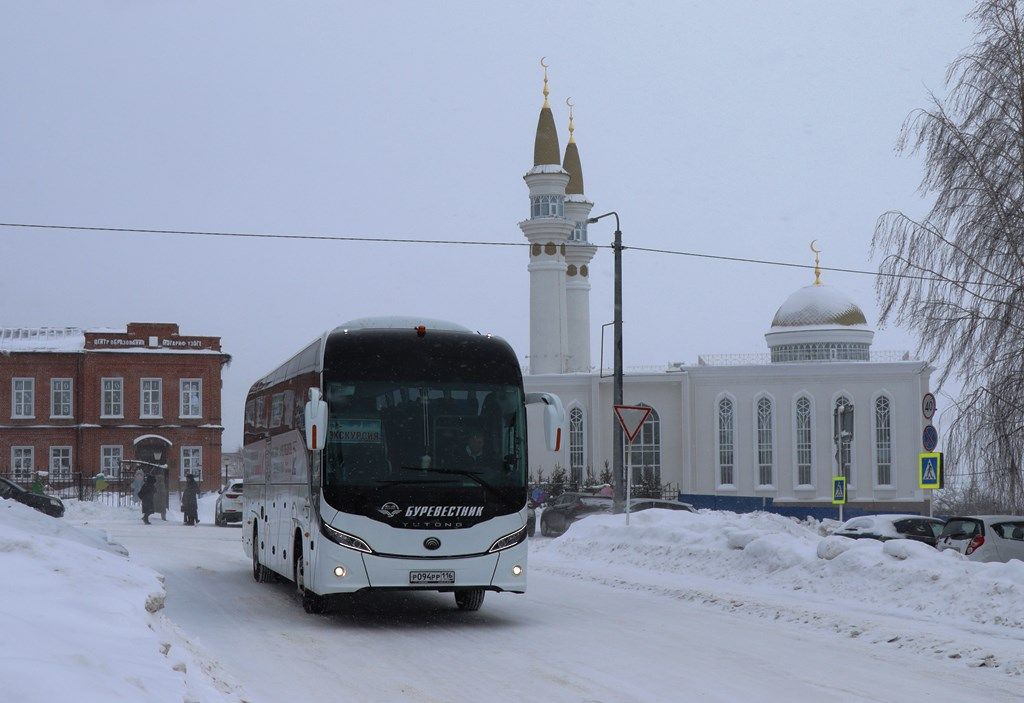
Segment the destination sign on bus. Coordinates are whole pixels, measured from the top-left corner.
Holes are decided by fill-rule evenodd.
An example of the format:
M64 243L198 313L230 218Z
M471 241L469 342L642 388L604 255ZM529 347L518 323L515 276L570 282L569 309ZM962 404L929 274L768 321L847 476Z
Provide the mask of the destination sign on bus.
M329 425L328 436L328 442L345 444L362 443L379 443L383 442L381 420L374 419L332 418Z

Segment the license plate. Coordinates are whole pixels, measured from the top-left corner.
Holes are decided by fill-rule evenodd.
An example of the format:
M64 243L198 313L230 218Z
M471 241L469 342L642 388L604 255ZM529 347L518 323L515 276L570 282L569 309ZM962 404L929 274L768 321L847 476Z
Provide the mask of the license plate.
M455 571L409 571L409 584L455 584Z

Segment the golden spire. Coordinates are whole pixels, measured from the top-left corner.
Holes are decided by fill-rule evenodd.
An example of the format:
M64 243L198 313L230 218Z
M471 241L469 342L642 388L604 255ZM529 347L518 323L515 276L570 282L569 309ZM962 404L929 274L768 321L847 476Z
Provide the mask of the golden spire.
M815 278L814 285L821 285L820 274L821 276L820 257L821 250L814 247L817 240L812 240L810 247L811 251L815 253Z
M548 100L549 91L548 84L548 77L547 72L548 66L545 62L545 57L541 57L540 64L544 70L544 88L543 86L544 103L543 108L549 108L550 106Z
M574 105L571 101L571 97L566 99L566 103L568 106L570 111L569 114L569 124L568 128L569 134L569 138L568 143L573 144L575 143L574 137L573 132L574 134L573 111Z

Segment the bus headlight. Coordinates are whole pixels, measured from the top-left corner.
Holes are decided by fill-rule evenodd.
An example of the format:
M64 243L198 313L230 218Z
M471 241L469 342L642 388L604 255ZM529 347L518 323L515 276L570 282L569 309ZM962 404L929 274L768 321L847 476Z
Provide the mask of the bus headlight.
M515 546L525 540L527 535L527 526L525 525L516 531L498 539L492 545L488 551L490 553L503 550Z
M336 529L322 521L321 520L320 525L322 534L333 542L347 548L366 553L372 554L373 550L362 540L354 536Z

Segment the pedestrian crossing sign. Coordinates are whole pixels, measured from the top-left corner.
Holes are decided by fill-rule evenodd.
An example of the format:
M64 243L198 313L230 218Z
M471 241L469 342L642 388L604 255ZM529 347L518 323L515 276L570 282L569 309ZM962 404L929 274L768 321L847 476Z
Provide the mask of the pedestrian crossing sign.
M832 479L832 484L833 488L832 493L832 504L837 505L841 505L847 503L846 479L843 475Z
M919 488L924 489L939 489L944 486L943 467L943 454L940 452L919 453Z

